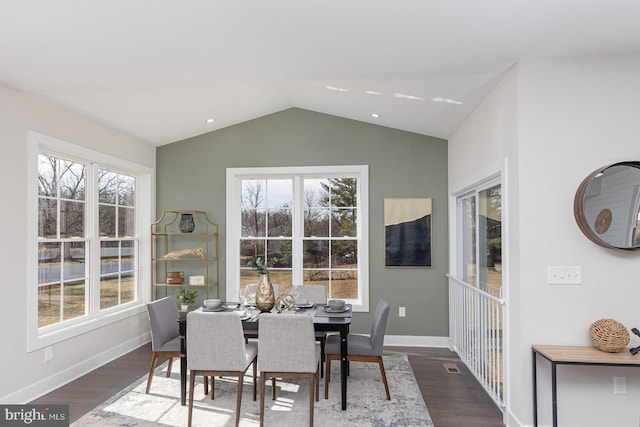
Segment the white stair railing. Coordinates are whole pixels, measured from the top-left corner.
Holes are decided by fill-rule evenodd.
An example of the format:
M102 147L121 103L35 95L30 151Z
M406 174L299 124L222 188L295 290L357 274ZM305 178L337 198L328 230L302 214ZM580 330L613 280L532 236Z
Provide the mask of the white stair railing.
M449 281L449 337L451 349L459 355L461 360L469 369L501 410L504 410L503 375L503 325L505 300L477 288L448 275Z

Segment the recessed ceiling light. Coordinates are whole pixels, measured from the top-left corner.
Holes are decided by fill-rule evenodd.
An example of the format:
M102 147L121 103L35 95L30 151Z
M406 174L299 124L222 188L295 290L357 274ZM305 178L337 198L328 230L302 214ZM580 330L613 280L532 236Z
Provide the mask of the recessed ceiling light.
M370 90L366 90L365 93L371 95L376 95L380 96L384 94L376 91Z
M216 120L213 118L209 118L205 121L208 123L209 123L209 124L214 122Z
M324 87L328 90L342 92L348 92L350 91L344 88L338 87L328 85Z
M463 102L441 97L436 97L432 98L432 101L437 102L453 104L457 105L461 105L464 103Z
M380 118L380 114L376 113L372 113L371 116L374 118Z
M415 96L401 93L396 93L393 95L397 98L405 99L416 100L424 101L424 99L420 97Z

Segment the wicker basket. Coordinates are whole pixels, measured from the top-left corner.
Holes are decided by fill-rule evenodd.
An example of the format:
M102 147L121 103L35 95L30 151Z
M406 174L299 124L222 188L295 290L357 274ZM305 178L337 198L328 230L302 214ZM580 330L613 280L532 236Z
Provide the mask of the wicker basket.
M630 341L630 336L628 331L621 323L611 319L601 319L592 323L590 327L590 336L595 347L604 352L615 353L619 352L626 348Z

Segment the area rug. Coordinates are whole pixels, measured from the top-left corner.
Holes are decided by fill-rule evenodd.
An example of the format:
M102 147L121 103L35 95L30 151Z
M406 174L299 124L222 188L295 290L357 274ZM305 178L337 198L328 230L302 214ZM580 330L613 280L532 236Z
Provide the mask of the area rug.
M320 400L315 402L314 426L343 426L410 427L433 426L428 410L421 394L406 354L396 354L383 357L392 400L387 401L378 365L373 363L352 362L348 382L348 404L346 412L341 410L340 389L340 363L333 363L329 388L329 399L324 400L324 379L321 379ZM166 378L166 363L157 369L149 394L145 394L146 376L141 378L72 424L73 427L86 426L187 426L188 406L180 406L180 386L179 363L175 363L170 377ZM272 401L270 381L267 382L265 397L265 426L296 426L308 424L308 380L296 380L278 379L277 384L277 399ZM234 426L235 414L237 378L216 378L215 400L203 394L202 378L198 377L194 393L193 426ZM250 369L244 383L240 426L259 426L259 394L253 402Z

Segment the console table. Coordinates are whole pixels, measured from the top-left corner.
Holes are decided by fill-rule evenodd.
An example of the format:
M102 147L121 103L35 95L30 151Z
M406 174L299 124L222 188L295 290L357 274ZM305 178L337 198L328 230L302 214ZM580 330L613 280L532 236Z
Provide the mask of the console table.
M533 396L533 405L534 427L538 427L537 406L537 354L548 360L551 364L552 407L553 419L553 426L557 427L558 423L557 418L557 375L556 371L557 365L582 365L615 366L640 366L640 357L633 356L629 351L623 351L619 353L609 353L601 351L594 347L538 345L532 345Z

